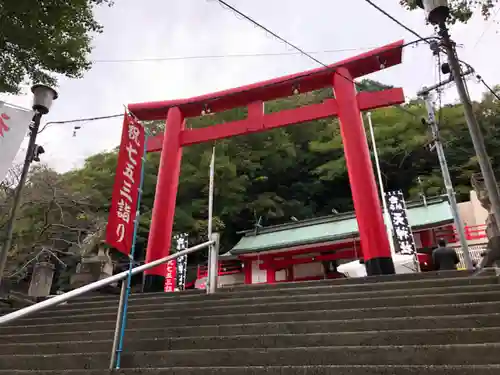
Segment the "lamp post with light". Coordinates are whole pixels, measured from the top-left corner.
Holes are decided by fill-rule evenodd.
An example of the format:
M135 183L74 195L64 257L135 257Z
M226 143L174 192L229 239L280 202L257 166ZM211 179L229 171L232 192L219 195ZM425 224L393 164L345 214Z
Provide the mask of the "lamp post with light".
M49 112L52 103L58 96L57 92L52 88L41 84L37 84L32 87L33 99L33 103L32 107L34 111L34 115L30 127L30 135L29 142L21 175L20 180L15 192L14 199L6 229L6 234L2 246L0 256L0 284L2 281L4 272L8 257L8 253L11 248L15 222L17 214L21 201L21 196L24 185L25 185L31 162L38 159L38 154L43 152L43 148L35 144L40 125L41 117Z

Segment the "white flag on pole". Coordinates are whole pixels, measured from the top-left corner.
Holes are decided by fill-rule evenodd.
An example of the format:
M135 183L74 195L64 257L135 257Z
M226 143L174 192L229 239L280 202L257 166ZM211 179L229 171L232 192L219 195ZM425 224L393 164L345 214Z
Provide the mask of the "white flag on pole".
M33 111L11 106L0 101L0 182L4 179L14 160L21 146L23 140L27 132L33 116Z

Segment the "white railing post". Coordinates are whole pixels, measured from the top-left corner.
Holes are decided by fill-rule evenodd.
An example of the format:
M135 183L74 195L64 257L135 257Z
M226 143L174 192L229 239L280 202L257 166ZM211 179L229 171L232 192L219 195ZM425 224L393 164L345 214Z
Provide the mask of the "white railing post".
M208 273L207 282L207 294L212 294L216 293L217 288L218 284L218 269L219 249L220 237L219 233L212 233L210 240L214 242L209 246Z

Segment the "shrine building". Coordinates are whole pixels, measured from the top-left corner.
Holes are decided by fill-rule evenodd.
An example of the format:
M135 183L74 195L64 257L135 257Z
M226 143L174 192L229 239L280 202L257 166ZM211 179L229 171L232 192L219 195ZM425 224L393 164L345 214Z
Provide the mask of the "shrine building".
M220 256L219 265L219 287L235 285L304 281L343 277L334 269L328 269L328 264L339 265L363 258L363 248L360 242L356 218L354 212L350 212L287 223L273 226L257 228L242 232L242 239L228 252ZM451 246L459 248L458 239L453 223L453 219L449 203L445 195L407 203L407 219L412 231L422 272L427 270L430 256L439 238L445 238ZM484 248L485 241L484 222L485 216L471 191L471 201L460 204L461 217L467 217L470 224L464 222L467 238L470 242L473 258L477 258L480 250ZM206 265L199 265L195 287L203 289L207 274ZM479 223L472 218L479 217ZM462 260L461 252L457 251Z

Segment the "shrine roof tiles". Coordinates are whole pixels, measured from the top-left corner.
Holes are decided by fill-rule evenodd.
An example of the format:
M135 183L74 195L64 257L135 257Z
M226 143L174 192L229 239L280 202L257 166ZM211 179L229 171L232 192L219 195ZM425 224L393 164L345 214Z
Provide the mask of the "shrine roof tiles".
M358 228L354 212L349 212L279 225L261 228L257 231L251 230L243 232L244 235L230 252L233 255L279 249L345 239L358 237ZM449 203L445 197L438 197L427 200L427 206L420 202L407 202L408 219L413 231L452 223L453 219Z

